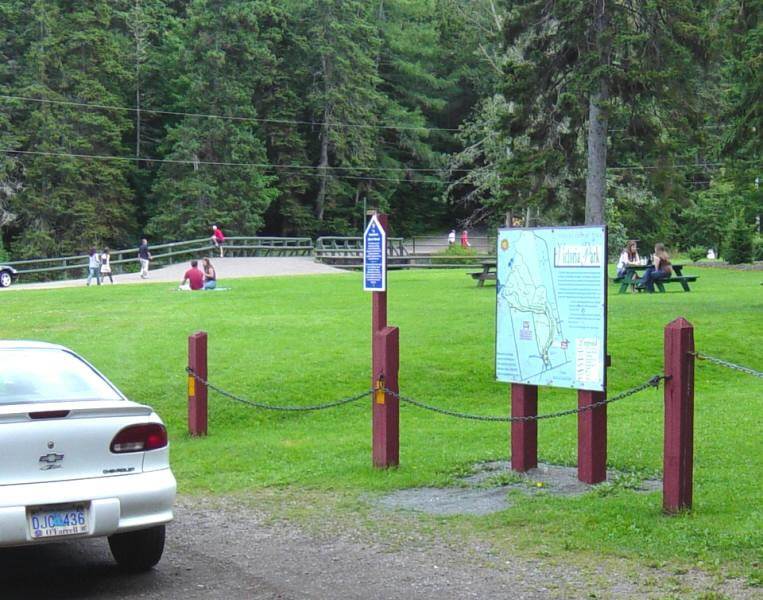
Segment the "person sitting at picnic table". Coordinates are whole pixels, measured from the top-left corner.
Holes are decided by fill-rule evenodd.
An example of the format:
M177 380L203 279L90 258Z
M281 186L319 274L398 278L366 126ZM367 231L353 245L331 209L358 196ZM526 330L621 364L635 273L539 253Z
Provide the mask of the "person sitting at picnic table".
M204 274L198 267L198 260L191 260L190 267L184 274L184 278L178 289L183 291L192 290L201 290L204 286Z
M619 278L624 276L628 267L635 266L640 264L640 258L637 249L637 244L636 240L629 240L620 255L617 265L617 277Z
M203 290L214 290L216 287L216 272L209 258L203 258L202 262L203 264L204 281Z
M654 293L654 282L660 280L669 278L672 272L672 268L669 256L665 249L665 246L661 243L656 243L654 249L653 264L649 265L641 279L638 281L637 289L646 289L648 293Z

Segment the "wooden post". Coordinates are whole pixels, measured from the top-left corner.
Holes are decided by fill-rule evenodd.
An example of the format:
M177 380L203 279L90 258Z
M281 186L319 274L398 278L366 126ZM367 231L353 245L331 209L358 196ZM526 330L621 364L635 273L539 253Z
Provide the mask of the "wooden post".
M683 318L678 318L667 325L664 332L664 356L666 380L664 390L664 455L663 478L663 508L665 512L674 513L692 507L693 465L694 353L693 326Z
M578 480L590 484L600 483L606 480L607 436L607 415L606 404L593 409L583 410L578 413ZM578 405L580 409L606 399L606 392L578 390Z
M386 327L374 334L373 345L374 362L373 427L373 466L381 468L399 466L399 399L395 394L399 393L398 375L399 367L399 329L395 327ZM385 388L392 392L387 394Z
M537 420L511 422L511 442L510 446L511 454L511 469L518 472L524 472L537 467ZM511 417L518 417L537 416L538 386L512 383L511 388Z
M387 292L372 292L372 386L374 390L372 405L372 459L374 467L385 468L399 465L399 399L383 391L384 387L398 394L399 346L399 332L397 328L387 326ZM383 230L388 231L387 214L377 214L377 218ZM382 251L387 252L386 246Z
M207 408L207 386L189 373L188 378L188 422L189 434L193 436L206 436L208 423ZM206 381L208 376L207 365L207 332L198 332L188 337L188 365L191 370L202 379Z

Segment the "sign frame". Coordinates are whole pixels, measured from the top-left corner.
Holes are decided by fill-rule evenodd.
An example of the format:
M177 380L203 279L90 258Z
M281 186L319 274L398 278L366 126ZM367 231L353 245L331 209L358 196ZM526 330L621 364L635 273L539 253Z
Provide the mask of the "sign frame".
M375 213L369 221L363 235L363 290L373 292L387 292L387 234Z
M555 387L570 389L602 392L606 391L608 358L607 348L608 326L608 231L606 225L585 225L583 226L551 226L528 228L515 228L509 227L499 228L496 243L496 279L495 354L494 359L495 377L497 382ZM601 231L602 240L601 253L601 264L595 268L600 268L602 272L601 284L601 307L602 313L600 325L602 347L598 353L599 357L597 367L598 376L595 384L588 384L574 380L569 384L556 385L553 381L538 381L535 376L519 377L512 379L510 375L499 378L498 360L499 334L499 321L500 317L499 298L502 289L501 278L502 270L500 266L502 233L507 232L525 233L538 231L545 232L579 230L584 229ZM515 362L520 363L519 349ZM548 257L556 262L556 254ZM584 265L574 267L570 264L570 268L580 268ZM552 278L556 277L556 273L550 273ZM553 269L559 268L555 263Z

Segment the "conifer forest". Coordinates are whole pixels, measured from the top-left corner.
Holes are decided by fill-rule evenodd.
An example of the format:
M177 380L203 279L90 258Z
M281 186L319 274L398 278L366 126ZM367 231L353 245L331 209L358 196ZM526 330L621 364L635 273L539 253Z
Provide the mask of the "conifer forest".
M731 225L760 232L763 122L763 0L1 0L0 13L0 261L78 253L94 244L130 248L144 235L157 242L208 236L213 222L230 235L359 235L367 206L389 212L394 234L406 236L459 228L493 229L511 219L524 225L608 223L612 240L664 241L677 249L721 247Z

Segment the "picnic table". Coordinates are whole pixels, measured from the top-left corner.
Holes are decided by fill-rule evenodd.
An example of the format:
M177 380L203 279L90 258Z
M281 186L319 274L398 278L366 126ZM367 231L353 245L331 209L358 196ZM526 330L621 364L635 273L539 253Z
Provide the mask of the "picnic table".
M496 280L497 273L496 272L496 267L497 263L496 260L489 260L485 261L482 261L482 271L472 272L467 274L477 281L477 287L483 287L486 280Z
M654 284L659 292L665 292L664 285L671 283L680 283L685 293L690 291L689 282L695 282L699 276L686 276L682 274L683 264L671 264L674 273L669 277L661 280L655 280ZM626 271L622 277L616 277L613 282L621 284L618 293L622 294L627 292L629 286L636 285L641 276L639 273L645 271L649 265L631 265L626 268Z

